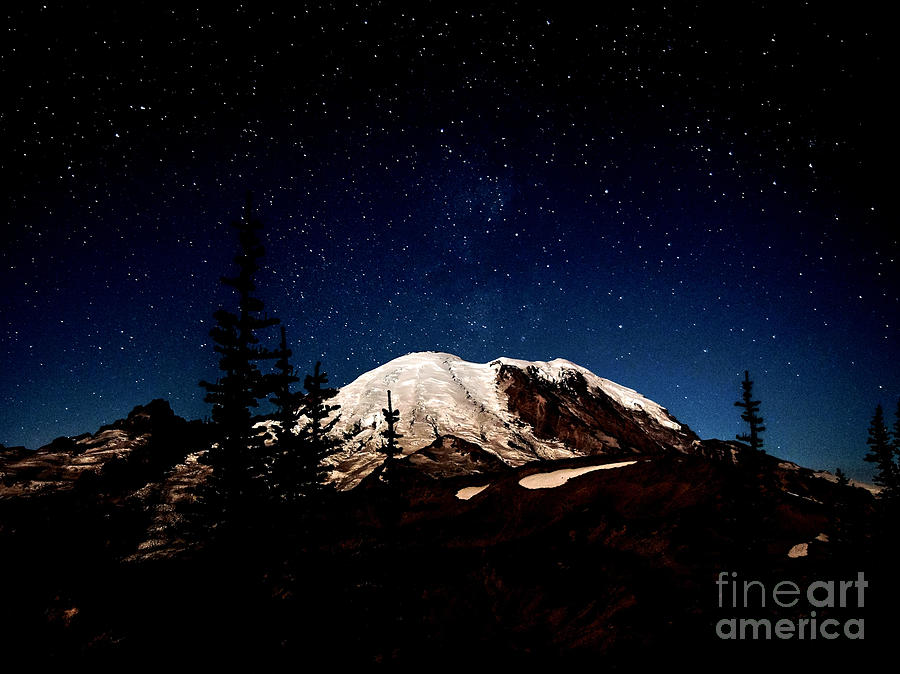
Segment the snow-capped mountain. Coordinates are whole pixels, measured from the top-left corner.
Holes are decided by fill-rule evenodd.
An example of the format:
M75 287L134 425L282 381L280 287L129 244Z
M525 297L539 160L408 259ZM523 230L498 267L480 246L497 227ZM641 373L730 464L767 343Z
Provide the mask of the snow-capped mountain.
M422 352L401 356L363 375L341 389L332 402L340 405L340 418L333 431L342 439L344 450L333 458L332 478L343 489L351 488L383 461L378 449L384 424L382 410L387 404L387 391L391 390L393 406L400 411L400 444L410 463L434 475L453 475L519 466L529 461L563 459L595 454L638 454L688 450L698 438L691 430L677 421L663 407L631 389L598 376L584 368L561 358L546 362L500 358L484 364L468 362L448 353Z

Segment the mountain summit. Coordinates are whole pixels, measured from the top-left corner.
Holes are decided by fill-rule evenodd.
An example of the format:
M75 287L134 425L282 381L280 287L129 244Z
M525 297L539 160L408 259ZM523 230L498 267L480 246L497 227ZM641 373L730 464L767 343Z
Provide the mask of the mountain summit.
M333 402L340 405L340 419L333 430L343 439L343 451L333 458L332 478L342 490L355 486L383 460L378 450L384 421L381 413L391 389L394 404L400 412L400 444L410 464L438 477L516 467L531 461L563 459L600 454L630 455L688 451L698 437L664 408L631 389L601 377L569 361L560 358L547 362L500 358L484 364L468 362L448 353L418 352L399 357L363 375L341 389Z

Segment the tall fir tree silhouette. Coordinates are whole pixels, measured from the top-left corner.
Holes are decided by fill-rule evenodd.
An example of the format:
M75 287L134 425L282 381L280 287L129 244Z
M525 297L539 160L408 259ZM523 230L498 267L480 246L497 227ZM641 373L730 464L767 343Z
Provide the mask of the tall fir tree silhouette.
M743 410L740 418L749 424L749 433L736 435L737 439L748 443L752 449L763 453L763 441L759 434L766 429L762 424L763 420L759 415L759 411L760 401L754 400L752 391L753 383L749 376L749 371L745 371L745 377L742 383L742 399L733 404Z
M294 432L303 398L302 392L291 390L292 384L300 382L290 361L293 352L288 348L285 327L281 326L281 339L274 373L269 375L274 393L270 400L276 406L275 419L277 423L275 430L276 439L268 478L272 498L291 501L301 478L297 459L300 443L298 435Z
M303 396L301 392L291 392L291 385L300 381L299 377L294 374L294 369L290 361L293 352L287 347L286 332L285 327L281 326L280 332L281 336L280 345L277 353L278 359L275 365L276 373L269 375L274 396L269 399L276 407L275 419L279 422L276 432L276 436L280 445L285 446L295 443L296 435L293 430L298 417L298 411L301 405Z
M238 297L236 313L223 308L214 313L216 324L209 333L215 343L214 350L220 354L219 367L223 374L215 382L201 381L200 385L207 390L205 401L212 404L212 419L217 429L218 443L209 450L208 461L213 468L210 483L211 495L225 511L263 492L262 476L265 471L263 441L253 429L251 410L258 407L258 400L265 398L270 394L271 380L262 374L257 365L258 361L277 358L279 353L261 347L257 332L280 323L278 319L263 315L264 303L254 294L257 289L254 279L259 269L258 260L266 253L257 233L263 225L253 214L252 197L248 192L242 219L232 222L232 227L237 230L240 249L234 260L238 268L236 276L221 278L222 283L234 290Z
M336 449L338 440L329 434L340 417L339 413L328 419L341 406L327 403L338 393L337 389L325 387L328 382L327 373L320 371L321 362L316 362L313 375L307 375L304 380L304 388L306 392L299 414L307 419L307 423L301 430L300 436L301 446L301 481L299 486L302 494L315 494L323 489L326 473L323 464L324 459Z
M875 484L883 487L887 496L896 496L900 490L900 471L894 458L895 450L885 424L882 406L878 404L870 424L866 443L869 447L869 452L864 456L865 460L876 465L876 473L874 479Z

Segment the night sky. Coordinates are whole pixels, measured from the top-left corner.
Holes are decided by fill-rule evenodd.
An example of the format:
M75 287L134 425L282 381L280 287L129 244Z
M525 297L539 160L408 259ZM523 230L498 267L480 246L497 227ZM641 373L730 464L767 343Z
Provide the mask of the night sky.
M870 478L873 468L862 461L868 424L878 402L892 423L899 392L897 225L885 202L895 188L895 71L888 57L891 22L872 7L826 3L679 3L651 9L598 3L594 11L572 3L489 3L456 10L451 2L383 3L162 9L157 3L120 3L115 7L28 3L8 9L2 39L2 164L4 227L0 259L0 443L37 447L60 435L90 431L159 396L187 419L210 414L197 381L217 375L209 332L214 311L234 298L217 280L232 272L237 239L227 223L240 216L246 190L254 192L268 250L257 282L269 312L283 319L301 371L321 359L335 386L411 350L439 350L481 363L502 355L533 360L568 359L651 397L704 437L730 438L745 430L735 406L744 369L749 369L767 428L767 451L818 469L842 467L855 477Z

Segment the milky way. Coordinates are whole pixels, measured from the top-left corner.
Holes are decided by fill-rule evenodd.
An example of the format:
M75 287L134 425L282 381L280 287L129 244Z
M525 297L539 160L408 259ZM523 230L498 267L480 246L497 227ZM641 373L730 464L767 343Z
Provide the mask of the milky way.
M410 350L441 350L481 363L503 355L537 361L563 357L658 401L702 436L730 438L743 430L735 402L745 368L757 384L768 451L805 464L871 476L863 461L867 424L879 401L892 413L899 395L897 229L886 214L893 155L887 17L785 2L769 8L731 3L589 10L508 3L458 11L449 3L339 3L333 7L165 9L153 4L85 8L66 3L9 10L3 40L2 167L6 221L2 257L0 443L36 447L59 435L91 431L155 397L166 397L180 415L196 419L210 413L197 382L215 375L216 361L208 335L214 309L233 300L217 281L231 271L236 242L227 224L239 215L246 190L254 192L268 247L258 285L269 310L283 320L301 370L321 359L336 386Z

